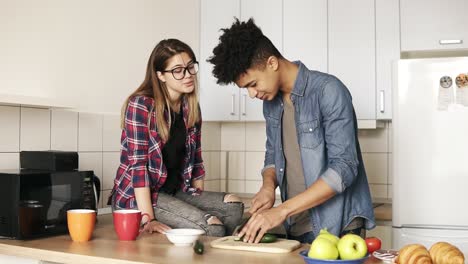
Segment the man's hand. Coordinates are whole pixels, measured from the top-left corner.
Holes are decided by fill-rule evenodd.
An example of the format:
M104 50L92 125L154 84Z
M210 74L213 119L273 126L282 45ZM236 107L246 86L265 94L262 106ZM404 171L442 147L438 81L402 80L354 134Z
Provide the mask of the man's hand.
M283 223L287 217L287 213L279 207L276 207L271 209L267 209L260 212L254 213L247 223L238 235L239 237L243 237L243 242L254 243L259 243L261 239L267 231Z
M258 193L256 194L252 200L251 207L249 210L249 213L253 214L257 212L261 212L268 209L272 208L274 204L275 200L275 191L274 189L262 187Z

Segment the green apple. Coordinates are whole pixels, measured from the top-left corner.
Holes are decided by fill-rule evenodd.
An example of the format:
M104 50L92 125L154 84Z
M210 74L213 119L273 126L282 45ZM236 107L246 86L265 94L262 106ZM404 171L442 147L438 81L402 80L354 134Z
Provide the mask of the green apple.
M326 260L335 260L337 259L339 255L338 250L335 244L329 240L325 238L317 237L312 243L310 249L308 253L308 256L312 258Z
M335 245L337 245L339 238L333 234L328 232L326 228L325 229L321 229L318 237L324 238L329 240Z
M354 234L347 234L340 238L340 239L337 245L340 257L343 260L350 260L362 258L367 254L367 246L365 240L359 236Z

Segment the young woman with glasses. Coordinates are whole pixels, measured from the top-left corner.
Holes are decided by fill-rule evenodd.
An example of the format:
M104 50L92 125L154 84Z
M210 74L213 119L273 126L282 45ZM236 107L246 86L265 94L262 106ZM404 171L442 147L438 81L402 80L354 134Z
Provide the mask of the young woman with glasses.
M172 228L190 228L203 229L207 235L220 236L231 234L240 221L243 213L243 204L239 198L231 194L203 191L205 172L203 164L201 148L201 112L199 106L197 77L198 65L194 52L188 45L176 39L167 39L158 43L150 56L144 81L126 100L122 109L121 157L110 199L113 210L137 208L150 216L142 218L143 230L150 232L163 232Z

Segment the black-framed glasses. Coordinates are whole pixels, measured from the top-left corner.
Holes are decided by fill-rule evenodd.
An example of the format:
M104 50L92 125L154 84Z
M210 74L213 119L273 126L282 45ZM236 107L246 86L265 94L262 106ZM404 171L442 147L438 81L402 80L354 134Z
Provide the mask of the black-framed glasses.
M175 80L181 80L184 78L187 71L190 73L188 74L194 75L198 72L199 68L198 65L198 61L197 63L196 61L191 63L185 67L177 67L170 70L164 70L160 72L171 72Z

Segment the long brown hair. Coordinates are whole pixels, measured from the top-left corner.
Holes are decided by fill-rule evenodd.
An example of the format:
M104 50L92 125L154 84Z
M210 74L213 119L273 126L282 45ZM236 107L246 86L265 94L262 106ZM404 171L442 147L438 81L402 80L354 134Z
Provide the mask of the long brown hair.
M167 66L168 60L175 55L185 52L189 55L193 62L197 60L192 49L185 43L176 39L166 39L159 42L155 47L152 52L147 65L146 75L143 82L126 100L122 107L121 120L121 127L124 128L125 116L129 100L133 97L140 95L150 97L154 99L155 123L159 135L165 143L169 137L169 128L172 121L172 110L170 106L169 94L166 84L158 79L157 75L157 71L163 71ZM195 88L191 93L183 95L182 102L183 104L185 99L188 106L188 118L187 127L193 127L200 119L200 114L198 105L199 101L198 94L198 82L195 74ZM165 118L165 111L168 115L168 122ZM148 115L150 121L151 113ZM150 123L148 121L148 129Z

